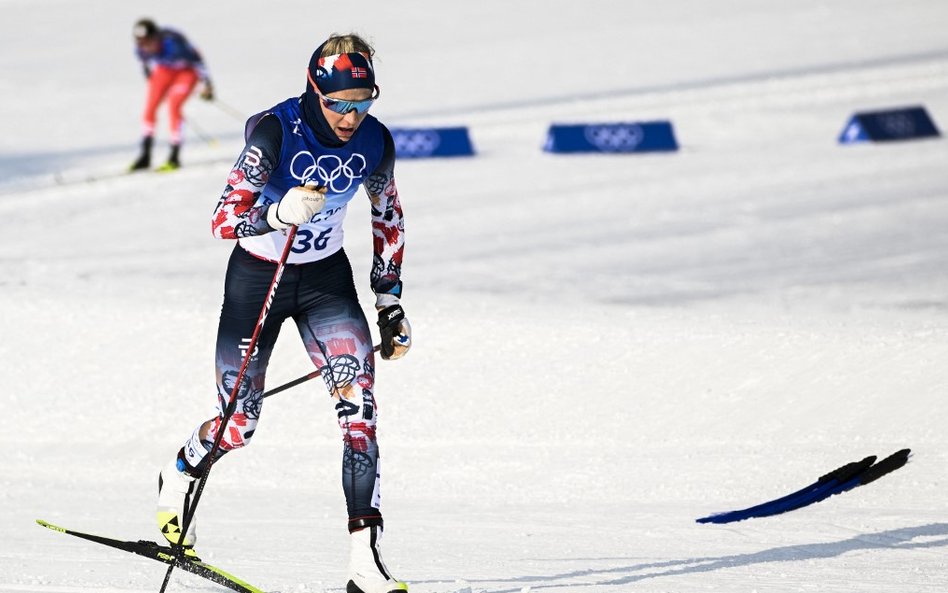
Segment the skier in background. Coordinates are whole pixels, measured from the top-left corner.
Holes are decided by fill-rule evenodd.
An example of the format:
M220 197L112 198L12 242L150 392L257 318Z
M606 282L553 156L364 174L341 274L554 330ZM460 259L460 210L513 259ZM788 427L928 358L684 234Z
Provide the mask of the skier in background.
M372 58L374 49L358 35L333 35L317 48L310 60L304 94L284 101L247 120L245 146L230 174L210 223L217 239L237 240L227 267L216 348L217 416L199 424L160 474L157 516L160 530L171 543L193 548L196 538L194 517L182 538L183 521L219 431L224 430L218 456L248 444L260 418L268 362L283 322L292 317L312 363L319 369L333 401L343 439L342 482L347 505L350 554L347 593L387 593L407 590L407 585L393 578L382 561L380 547L383 525L379 496L380 469L376 427L378 417L374 387L376 361L369 326L359 302L348 257L343 248L343 222L348 204L361 184L370 200L374 255L369 284L375 293L382 359L400 359L411 347L411 329L400 304L404 235L402 211L394 177L395 150L391 133L368 111L379 95ZM283 277L274 296L254 352L247 351L291 226L299 226ZM224 429L220 426L245 355L250 357L232 417Z
M167 100L169 119L171 148L167 162L158 169L165 171L174 170L180 167L180 149L183 138L183 122L182 107L199 81L204 83L200 94L202 99L210 101L214 97L212 84L200 53L181 33L169 28L160 28L153 20L145 18L135 23L133 33L136 45L136 54L141 61L148 84L146 101L142 119L143 136L140 155L130 167L131 171L148 169L150 164L157 110L162 101Z

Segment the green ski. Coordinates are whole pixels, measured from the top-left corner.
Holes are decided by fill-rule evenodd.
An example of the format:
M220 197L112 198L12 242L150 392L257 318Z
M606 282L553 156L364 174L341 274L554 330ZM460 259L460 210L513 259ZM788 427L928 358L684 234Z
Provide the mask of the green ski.
M151 541L144 540L134 541L126 541L75 531L54 525L42 520L37 520L38 524L49 529L155 560L167 564L174 564L176 567L224 586L239 593L266 593L261 590L219 568L201 561L197 556L189 554L184 555L169 546L163 546Z

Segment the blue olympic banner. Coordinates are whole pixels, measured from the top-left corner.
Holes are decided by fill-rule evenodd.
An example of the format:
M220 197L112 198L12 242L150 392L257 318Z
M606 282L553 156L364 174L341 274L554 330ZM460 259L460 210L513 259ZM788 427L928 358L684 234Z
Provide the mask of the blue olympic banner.
M875 141L896 141L922 138L939 137L940 133L924 108L920 106L855 113L846 124L838 139L838 143L845 144Z
M650 122L615 123L569 124L554 124L550 126L543 150L554 153L584 153L588 152L611 153L649 152L658 151L665 152L678 150L678 146L671 123L667 121L652 121Z
M448 128L396 128L390 129L395 145L397 158L418 158L439 157L474 156L474 150L466 127L450 127Z

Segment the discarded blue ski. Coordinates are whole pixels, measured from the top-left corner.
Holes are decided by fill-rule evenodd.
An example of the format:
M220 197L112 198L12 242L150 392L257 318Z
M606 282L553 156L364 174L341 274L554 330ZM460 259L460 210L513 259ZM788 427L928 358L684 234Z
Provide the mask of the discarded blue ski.
M783 513L816 503L832 496L871 482L905 465L910 455L910 449L903 449L876 463L876 456L870 456L860 461L849 463L819 478L816 482L788 495L744 509L718 513L697 519L698 523L728 523L756 517L763 517Z
M219 568L202 561L195 556L183 556L177 551L168 546L162 546L150 541L143 540L135 541L126 541L75 531L57 526L38 519L37 523L52 530L104 545L158 561L167 564L172 564L181 569L219 584L239 593L266 593Z
M762 517L788 511L813 502L831 489L848 480L869 468L876 461L876 456L870 456L860 461L847 464L819 478L816 482L783 497L744 509L720 513L699 519L698 523L723 523L737 521L753 517Z

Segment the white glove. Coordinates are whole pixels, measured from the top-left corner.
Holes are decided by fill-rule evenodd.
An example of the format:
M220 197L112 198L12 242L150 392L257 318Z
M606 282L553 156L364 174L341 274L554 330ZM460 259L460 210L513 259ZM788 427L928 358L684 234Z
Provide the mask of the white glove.
M305 185L290 188L279 202L270 205L266 214L266 218L269 225L276 230L286 229L291 226L303 224L310 221L315 214L322 210L325 204L326 187L320 186L313 181Z

